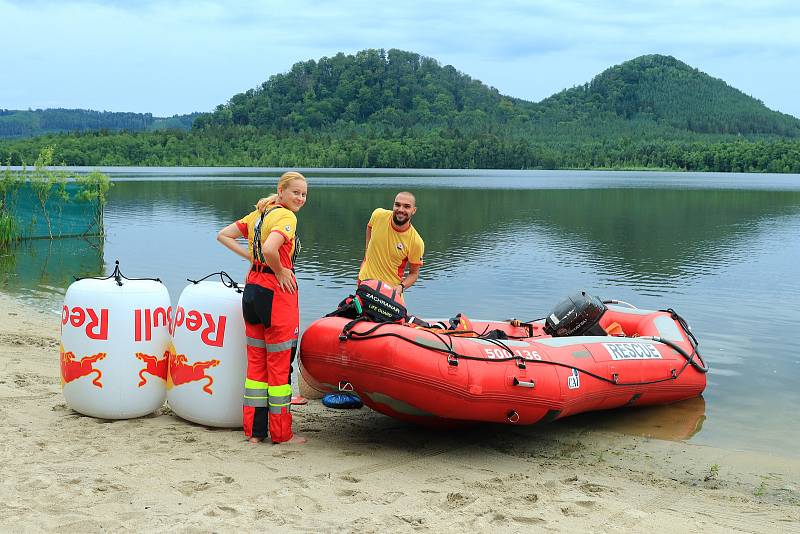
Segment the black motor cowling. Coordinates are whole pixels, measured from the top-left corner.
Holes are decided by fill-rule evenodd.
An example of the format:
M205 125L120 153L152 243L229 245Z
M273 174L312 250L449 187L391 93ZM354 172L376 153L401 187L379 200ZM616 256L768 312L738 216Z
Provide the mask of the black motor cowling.
M600 336L607 335L605 331L599 324L599 320L608 309L599 298L582 291L572 295L557 305L545 320L544 332L554 337L589 335Z

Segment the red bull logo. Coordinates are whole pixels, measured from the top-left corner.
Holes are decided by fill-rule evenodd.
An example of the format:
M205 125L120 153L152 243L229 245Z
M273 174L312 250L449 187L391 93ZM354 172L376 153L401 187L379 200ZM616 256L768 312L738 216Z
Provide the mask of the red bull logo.
M200 330L201 339L204 344L214 347L222 347L224 343L225 328L227 320L227 317L223 315L216 318L210 313L201 313L196 310L191 310L187 311L179 305L176 310L174 322L171 333L174 335L176 329L184 325L187 330L194 332Z
M102 371L98 369L94 368L94 363L105 358L107 353L102 352L77 359L73 352L64 352L63 345L60 349L60 363L62 382L62 386L79 378L95 374L97 375L92 379L92 384L99 388L104 388L100 380L102 376Z
M62 313L61 327L63 333L63 328L67 323L76 328L80 328L85 326L85 334L89 339L98 340L108 340L109 311L106 307L99 310L99 317L97 311L93 308L86 308L78 306L70 308L63 306Z
M206 374L206 370L220 364L220 360L212 359L214 360L196 362L190 365L186 363L189 361L185 355L172 353L169 362L169 372L167 380L167 388L170 389L174 386L182 385L186 383L198 381L209 380L202 388L208 395L214 395L211 387L214 381L212 376Z
M138 387L143 387L147 382L147 378L143 375L146 373L166 381L168 376L170 355L172 350L168 349L164 353L162 358L158 358L157 356L139 352L135 353L136 358L144 362L145 366L139 373L140 382L138 383Z

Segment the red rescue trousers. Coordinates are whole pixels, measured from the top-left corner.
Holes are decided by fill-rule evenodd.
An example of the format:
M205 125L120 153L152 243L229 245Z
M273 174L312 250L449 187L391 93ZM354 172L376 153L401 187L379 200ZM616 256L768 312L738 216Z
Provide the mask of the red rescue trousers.
M249 282L245 287L242 300L247 342L247 368L243 406L243 426L246 437L266 438L268 434L273 443L286 442L293 437L291 409L291 367L297 347L299 324L298 294L280 290L274 276L270 274L259 277L269 287Z

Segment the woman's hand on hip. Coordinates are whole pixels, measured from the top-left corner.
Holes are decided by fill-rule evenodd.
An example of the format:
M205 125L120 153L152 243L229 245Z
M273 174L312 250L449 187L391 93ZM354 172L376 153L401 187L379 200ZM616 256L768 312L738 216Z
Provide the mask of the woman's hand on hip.
M287 291L290 293L295 293L297 290L297 283L293 272L289 269L284 268L279 272L275 274L278 284L282 291Z

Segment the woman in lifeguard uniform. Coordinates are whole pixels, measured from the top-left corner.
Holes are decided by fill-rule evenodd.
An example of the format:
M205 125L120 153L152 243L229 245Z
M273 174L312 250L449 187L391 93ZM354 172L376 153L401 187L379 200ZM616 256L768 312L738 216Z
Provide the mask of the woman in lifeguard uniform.
M299 327L298 288L294 272L294 261L299 245L296 238L297 213L306 202L307 184L304 175L290 170L282 175L277 186L277 193L259 201L254 211L219 232L217 239L229 249L251 262L242 299L247 342L247 356L248 360L243 405L243 426L246 437L253 443L262 442L268 435L273 443L304 443L306 439L293 434L290 408L292 392L290 382L291 366L296 351ZM244 248L235 240L241 237L247 238L248 248Z

